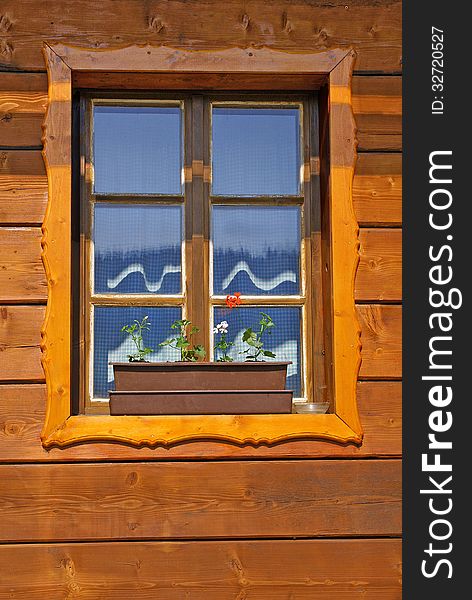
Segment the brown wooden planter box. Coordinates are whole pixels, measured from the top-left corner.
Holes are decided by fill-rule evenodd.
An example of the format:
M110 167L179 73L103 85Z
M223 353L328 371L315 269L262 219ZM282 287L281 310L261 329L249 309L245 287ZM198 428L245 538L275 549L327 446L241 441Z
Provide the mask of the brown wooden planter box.
M234 391L219 390L205 391L201 390L193 391L120 391L110 392L110 415L167 415L252 414L286 414L292 412L292 391L256 390Z
M237 391L246 390L285 390L287 368L290 362L267 361L267 362L167 362L154 363L150 362L135 362L113 363L115 386L116 391L150 391L227 390Z
M196 363L184 362L149 363L113 363L116 392L110 392L110 414L115 415L127 415L204 414L256 414L291 413L293 392L285 390L288 362L235 362L229 363L207 362Z

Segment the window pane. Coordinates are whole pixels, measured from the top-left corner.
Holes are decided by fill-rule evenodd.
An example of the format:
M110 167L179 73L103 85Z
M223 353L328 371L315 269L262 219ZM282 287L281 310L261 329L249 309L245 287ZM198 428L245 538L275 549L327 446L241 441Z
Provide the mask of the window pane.
M287 389L294 389L294 397L302 397L301 329L301 309L297 307L240 307L232 309L217 307L214 311L214 325L224 320L229 324L227 339L235 344L228 353L235 361L244 361L245 355L240 353L248 347L242 340L243 331L250 326L254 331L259 329L258 323L261 317L261 310L273 319L275 325L270 335L266 333L263 338L264 348L277 354L275 359L268 358L265 360L292 361L292 364L288 366L287 381ZM215 361L221 355L216 351ZM218 340L217 335L214 342Z
M213 294L224 295L237 291L245 295L296 295L300 293L300 256L301 234L300 207L282 207L214 206L212 212L213 272Z
M176 360L180 357L178 352L168 347L159 348L159 343L171 336L170 324L175 320L181 318L181 309L176 307L101 307L94 307L93 376L93 398L108 398L108 390L114 389L113 370L109 362L126 362L128 359L127 355L136 352L135 348L129 336L121 331L122 326L130 324L136 319L140 321L148 314L151 330L143 335L144 345L153 349L153 353L149 355L149 360L153 362Z
M299 110L290 108L214 108L212 115L212 176L213 182L212 191L213 195L239 196L276 195L298 195L300 190L299 178L300 166Z
M112 203L96 203L94 214L94 293L147 294L179 294L181 289L182 206L173 205L147 205Z
M176 194L181 194L181 109L177 107L109 106L95 106L94 111L94 183L96 193Z

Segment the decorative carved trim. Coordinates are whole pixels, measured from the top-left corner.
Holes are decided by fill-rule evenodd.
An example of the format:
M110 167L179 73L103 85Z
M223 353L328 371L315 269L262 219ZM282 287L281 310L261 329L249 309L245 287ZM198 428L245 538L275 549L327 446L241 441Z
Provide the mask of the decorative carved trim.
M48 302L41 343L42 359L47 385L47 414L41 438L45 447L65 447L74 443L106 441L124 443L134 446L166 446L187 441L210 439L240 444L273 444L295 439L324 439L342 443L361 443L362 435L356 400L356 385L360 362L360 329L354 305L354 280L359 258L358 228L352 205L352 184L356 155L356 132L351 103L351 78L355 55L353 51L337 49L314 53L283 52L266 48L236 48L214 51L191 51L150 45L102 50L81 49L61 44L45 44L43 50L48 72L48 108L43 128L44 158L47 172L49 197L43 228L42 257L48 281ZM115 72L192 72L296 74L309 77L315 74L325 75L329 90L331 259L332 269L332 293L335 414L317 415L160 416L132 417L71 415L70 388L71 332L71 122L72 80L74 71Z

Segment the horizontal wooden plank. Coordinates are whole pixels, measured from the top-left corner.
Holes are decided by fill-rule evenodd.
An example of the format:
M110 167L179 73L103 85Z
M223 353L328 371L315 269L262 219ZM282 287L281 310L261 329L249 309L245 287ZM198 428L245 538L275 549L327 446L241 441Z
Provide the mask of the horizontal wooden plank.
M47 300L47 285L41 257L41 232L39 228L0 228L0 302L40 302ZM357 275L355 292L357 300L367 301L380 300L401 300L401 230L386 230L364 229L360 231L360 253L361 257Z
M21 224L30 225L37 225L42 222L46 208L48 189L44 163L40 151L17 151L0 151L0 224L13 225Z
M353 187L353 199L357 218L360 224L365 226L396 225L401 224L401 155L385 153L359 153ZM9 224L40 224L43 218L47 200L47 182L43 161L39 151L0 151L0 223Z
M268 463L259 461L134 463L13 465L0 465L0 496L4 502L0 542L134 539L192 539L284 537L397 536L401 535L401 460L342 461L303 461L272 461L269 468Z
M4 150L0 150L0 177L18 177L32 177L45 176L45 165L40 151L30 150L14 150L10 151Z
M129 0L102 0L98 11L93 0L63 0L60 4L53 0L44 0L41 11L37 10L37 0L4 0L2 8L4 16L4 36L0 66L28 70L44 70L44 61L41 52L41 40L56 41L87 47L125 46L132 44L164 44L174 47L201 49L262 45L285 50L319 49L353 46L359 54L355 68L359 71L395 72L401 71L401 1L387 0L383 2L364 2L347 5L343 2L309 3L303 0L294 0L288 4L285 0L275 0L269 3L259 0L252 0L241 6L240 0L227 0L223 5L217 0L190 4L185 0L169 0L165 5L149 3L133 2L131 7Z
M205 457L209 458L292 457L369 457L388 457L401 455L401 382L360 382L357 387L357 398L364 434L363 444L359 447L352 445L345 446L324 441L311 441L303 440L270 446L257 447L229 445L217 442L197 442L152 450L145 448L138 449L116 444L84 444L62 450L52 449L46 452L40 444L40 434L45 418L45 387L41 384L18 384L0 385L0 462L102 460L170 460Z
M402 348L402 333L401 306L358 305L357 310L361 327L362 361L360 372L360 379L386 379L401 378L402 370L401 354Z
M25 146L40 146L42 133L41 127L47 103L47 77L45 73L0 73L0 146L20 147Z
M377 153L359 153L356 165L356 170L353 183L353 200L356 216L361 226L387 226L400 225L402 221L402 158L400 154Z
M388 176L397 176L402 174L402 155L398 153L381 152L373 154L365 153L359 153L356 161L355 174L356 177L363 176L375 177Z
M43 306L0 306L0 352L2 360L0 362L0 381L19 381L23 380L44 381L44 375L40 361L40 332L45 310Z
M353 108L356 119L359 150L400 150L402 146L402 84L401 77L361 77L353 77L352 91L353 95Z
M41 230L37 228L0 228L0 302L41 302L47 300L47 287L45 274L41 258Z
M45 175L40 176L26 175L0 175L0 224L5 225L38 225L42 223L46 207L48 194L47 179Z
M397 150L401 148L401 77L353 77L353 106L358 129L359 150ZM41 127L47 102L47 85L45 80L38 79L38 74L28 73L26 74L9 74L9 79L0 85L0 146L40 146L42 133ZM40 85L44 85L42 89L34 89ZM12 87L6 90L8 83Z
M6 360L0 363L0 381L43 380L44 376L40 364L39 335L44 316L44 307L40 306L1 306L0 337L0 347ZM362 333L362 362L359 376L364 379L393 379L401 377L401 306L359 305L358 310Z
M355 282L355 296L357 300L370 301L376 300L387 301L400 301L402 296L402 232L398 229L361 229L359 234L360 246L360 260Z
M368 539L364 540L296 540L208 542L181 542L45 544L0 546L0 562L8 565L0 583L0 599L55 600L74 597L80 600L93 600L109 598L115 600L128 600L131 596L140 600L266 600L314 600L350 600L361 595L364 600L401 600L401 539Z

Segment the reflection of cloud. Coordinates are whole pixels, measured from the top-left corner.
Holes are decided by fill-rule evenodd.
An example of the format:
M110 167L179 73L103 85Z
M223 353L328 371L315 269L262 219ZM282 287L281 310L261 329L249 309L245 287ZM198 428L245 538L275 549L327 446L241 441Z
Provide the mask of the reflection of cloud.
M222 284L222 289L227 289L239 272L246 272L253 284L258 288L265 291L268 291L273 289L282 283L288 281L296 283L297 280L296 273L292 271L285 271L270 279L266 279L255 276L246 261L239 261L223 281Z
M301 231L300 218L300 209L296 207L241 207L215 206L213 210L212 239L215 251L224 251L231 250L248 254L254 257L263 257L269 252L274 251L284 253L299 252Z
M158 292L162 286L165 276L170 273L180 273L181 269L180 265L166 265L163 270L161 277L157 282L153 282L149 281L146 275L144 267L142 263L134 263L123 269L115 278L108 278L107 285L109 289L115 289L129 274L140 272L143 276L146 288L150 292Z
M288 340L275 347L266 347L276 354L276 359L272 360L282 361L287 360L293 361L291 365L288 365L287 376L297 375L299 371L297 345L297 340L293 339L294 340ZM234 345L228 354L236 361L245 361L245 355L239 353L247 348L247 344L242 341L242 336L245 330L241 329L232 341L234 341ZM266 359L269 361L272 359Z
M109 349L107 355L108 357L107 362L128 362L128 354L134 354L136 351L135 345L128 336L118 347ZM178 354L176 351L168 346L160 347L158 345L154 352L150 356L150 360L153 362L158 362L175 361ZM113 382L113 367L109 363L107 366L107 379L108 383Z

